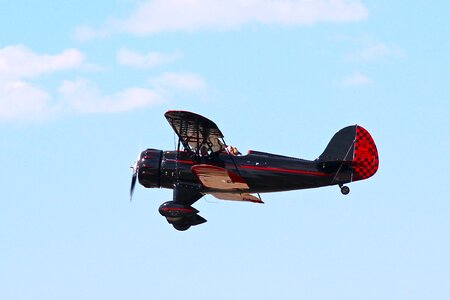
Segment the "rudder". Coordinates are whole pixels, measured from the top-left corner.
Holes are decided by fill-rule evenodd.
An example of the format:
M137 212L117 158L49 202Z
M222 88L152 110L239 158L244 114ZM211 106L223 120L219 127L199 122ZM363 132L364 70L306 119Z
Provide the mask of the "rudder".
M325 167L330 166L332 171L337 172L347 170L349 166L351 171L350 181L354 181L366 179L374 175L378 169L379 163L377 148L373 139L367 130L358 125L352 125L344 128L337 132L330 141L323 153L319 156L318 161L320 163ZM344 170L341 168L345 166Z
M377 148L373 139L367 130L360 126L356 126L356 137L354 147L353 164L352 162L353 172L353 176L352 181L366 179L372 176L377 172L379 164L379 160Z

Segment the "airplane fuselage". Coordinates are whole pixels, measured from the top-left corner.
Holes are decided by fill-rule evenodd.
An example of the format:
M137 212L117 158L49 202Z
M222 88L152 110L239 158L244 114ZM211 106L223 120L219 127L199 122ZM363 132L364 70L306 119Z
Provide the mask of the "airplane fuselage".
M206 164L223 168L240 177L248 184L249 188L245 192L256 193L276 192L318 187L336 184L342 184L350 181L350 177L345 175L344 169L339 178L335 178L335 172L326 171L317 161L306 160L256 151L251 151L246 155L231 155L225 152L218 153L217 155L193 158L187 151L164 151L149 149L141 153L139 181L146 187L159 187L173 189L177 182L195 185L199 185L197 178L191 170L192 166L199 164ZM211 192L210 188L198 187L201 191Z

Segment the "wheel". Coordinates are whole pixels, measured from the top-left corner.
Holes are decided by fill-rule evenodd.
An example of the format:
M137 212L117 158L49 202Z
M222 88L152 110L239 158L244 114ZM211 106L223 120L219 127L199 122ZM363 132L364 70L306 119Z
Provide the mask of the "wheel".
M184 231L188 230L191 226L192 225L182 224L173 224L173 226L176 230L180 231Z
M350 192L350 188L347 186L342 186L341 189L341 193L344 195L348 195Z

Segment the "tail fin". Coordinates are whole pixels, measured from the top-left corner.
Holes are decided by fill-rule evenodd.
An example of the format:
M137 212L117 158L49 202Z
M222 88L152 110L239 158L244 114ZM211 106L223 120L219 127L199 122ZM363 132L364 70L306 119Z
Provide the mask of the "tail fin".
M324 152L319 156L318 161L325 166L327 163L334 166L339 165L338 173L342 165L350 166L351 172L351 181L354 181L366 179L374 175L377 171L379 164L378 152L374 141L369 132L359 125L354 125L343 128L335 134L327 146Z

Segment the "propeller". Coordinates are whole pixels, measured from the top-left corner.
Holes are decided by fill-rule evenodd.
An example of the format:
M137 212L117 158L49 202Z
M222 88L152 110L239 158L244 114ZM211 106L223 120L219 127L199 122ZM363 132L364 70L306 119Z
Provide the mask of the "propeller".
M138 163L140 159L140 154L139 152L135 162L130 168L131 168L133 173L132 176L131 184L130 189L130 201L131 203L132 199L134 191L137 178L139 169L138 164Z

